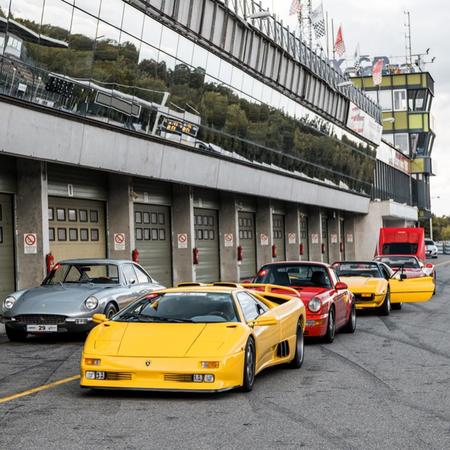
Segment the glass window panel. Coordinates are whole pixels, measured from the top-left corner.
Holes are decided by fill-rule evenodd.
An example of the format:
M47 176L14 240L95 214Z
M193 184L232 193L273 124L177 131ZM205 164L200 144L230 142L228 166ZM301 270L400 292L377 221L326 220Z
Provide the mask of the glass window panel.
M159 49L173 56L177 55L179 34L175 32L168 28L163 26L161 40Z
M74 228L70 228L69 231L69 240L72 241L78 241L78 229Z
M63 208L57 208L56 212L57 220L60 221L64 221L66 220L66 216L65 209Z
M233 67L232 70L232 76L231 83L233 87L239 90L242 90L243 78L244 75L242 71L235 67Z
M148 224L150 223L150 214L148 212L144 212L143 215L143 223Z
M95 228L92 228L91 231L91 241L95 242L98 241L99 241L99 230Z
M215 55L211 53L208 53L207 67L206 71L208 75L212 77L217 78L219 77L220 69L220 59Z
M138 211L136 211L135 214L135 223L139 223L138 224L142 223L142 213Z
M150 240L150 230L149 228L145 228L144 231L144 240Z
M90 222L95 223L97 223L99 219L98 211L96 210L90 210Z
M45 2L42 21L43 27L42 33L60 40L65 40L70 31L72 18L73 8L60 0L46 0ZM52 32L46 26L56 27L59 29Z
M105 1L102 1L100 13L100 18L111 24L120 28L122 23L123 12L125 3L121 0L109 0Z
M165 240L165 230L163 229L159 229L159 240Z
M162 29L162 24L147 16L145 16L144 21L144 25L143 30L142 39L149 44L157 48L159 48L160 43L161 39Z
M80 240L83 241L88 241L89 239L89 230L86 228L81 228L80 231Z
M53 221L54 219L54 208L48 208L48 219L49 221ZM1 212L1 208L0 210ZM1 216L0 218L1 220Z
M138 38L141 38L143 31L144 15L142 12L131 6L125 3L122 26L122 30Z
M179 38L177 53L177 58L181 61L183 61L191 66L193 57L194 46L193 42L181 36Z
M194 47L192 59L192 65L195 67L200 67L206 69L207 65L208 54L206 50L198 45L194 45Z
M49 228L49 240L51 241L55 241L55 229L53 228Z
M151 230L151 236L152 240L158 240L158 229L154 228L152 229Z
M391 111L393 110L392 99L392 91L390 90L380 90L379 93L379 103L383 111Z
M165 225L165 217L163 213L159 213L158 216L158 223L163 225L164 223Z
M232 84L231 83L232 77L232 65L224 61L222 61L220 67L220 81L228 85Z
M143 239L143 235L142 228L136 228L135 230L135 234L136 240L141 240Z
M89 38L93 41L96 37L97 31L97 19L87 14L82 11L75 9L73 13L73 18L71 30L72 35L78 34L85 37Z
M41 19L44 2L43 0L12 0L10 4L10 13L14 20L20 19L27 20L34 23L36 25L41 25ZM7 11L6 4L5 5L5 11Z
M88 215L87 210L83 209L80 209L79 212L79 221L82 222L87 222L88 220Z
M98 17L100 6L100 0L75 0L75 6L93 15Z
M68 209L68 220L71 221L77 221L77 210L75 209Z
M57 229L58 237L58 241L67 241L67 233L65 228L59 228Z
M151 213L151 222L152 224L156 224L157 222L157 213Z

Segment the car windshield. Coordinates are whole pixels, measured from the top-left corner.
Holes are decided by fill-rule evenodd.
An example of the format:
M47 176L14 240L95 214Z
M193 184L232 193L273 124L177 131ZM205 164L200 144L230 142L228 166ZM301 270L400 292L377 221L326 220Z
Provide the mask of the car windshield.
M316 287L331 288L331 282L326 268L318 265L300 264L275 264L273 265L265 266L260 270L255 279L255 283L263 283L283 286L300 287Z
M158 294L141 299L123 310L113 318L114 321L127 322L160 322L183 323L187 322L198 323L238 322L233 299L230 294L226 293L194 292L179 292L175 293L166 293Z
M406 268L420 268L420 264L418 263L417 259L413 257L397 256L391 256L387 257L380 257L376 259L386 264L391 267L400 267L402 266Z
M342 262L333 264L333 267L336 271L339 277L355 277L378 278L384 278L377 264L373 263L361 262Z
M427 240L425 240L425 245L429 245L430 246L435 245L434 241L430 240L425 239Z
M55 285L63 283L79 284L83 283L106 284L119 284L119 277L118 266L113 264L100 264L78 263L71 264L57 264L53 270L44 281L43 285Z

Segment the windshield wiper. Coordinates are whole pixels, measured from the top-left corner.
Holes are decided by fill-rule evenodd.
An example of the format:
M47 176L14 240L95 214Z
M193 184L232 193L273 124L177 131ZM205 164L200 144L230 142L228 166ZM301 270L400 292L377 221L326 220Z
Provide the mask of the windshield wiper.
M158 316L145 316L157 321L167 322L180 323L193 323L193 321L192 319L182 318L173 318Z

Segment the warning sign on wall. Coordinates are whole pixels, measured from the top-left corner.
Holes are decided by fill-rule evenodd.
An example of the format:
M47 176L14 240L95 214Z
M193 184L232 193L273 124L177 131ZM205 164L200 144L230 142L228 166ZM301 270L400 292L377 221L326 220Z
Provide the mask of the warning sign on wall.
M268 246L269 244L269 238L267 234L261 233L260 236L260 245L263 246Z
M338 242L338 235L334 233L332 234L331 235L331 243L333 244L337 244Z
M314 244L319 244L319 234L315 233L312 233L311 236L311 243Z
M24 236L24 254L37 254L37 234L35 233L25 233Z
M351 233L347 233L346 238L347 243L353 243L353 234Z
M296 233L288 233L288 243L291 244L296 244Z
M177 234L177 245L179 249L186 249L188 245L188 237L187 233L179 233L181 234Z
M224 236L224 246L227 247L233 247L234 245L234 240L233 233L225 233Z
M115 233L114 236L114 250L117 251L124 251L126 247L126 238L125 233Z

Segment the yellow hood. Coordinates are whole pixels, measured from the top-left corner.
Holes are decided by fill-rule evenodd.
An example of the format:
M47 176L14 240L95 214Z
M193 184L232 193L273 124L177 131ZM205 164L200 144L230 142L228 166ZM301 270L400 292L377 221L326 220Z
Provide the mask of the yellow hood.
M354 293L371 293L375 294L380 293L384 293L386 289L387 281L383 279L379 278L353 277L340 277L340 280L348 285L350 291Z
M131 357L197 357L222 356L233 354L245 341L248 333L241 324L221 323L206 324L202 323L136 323L108 322L95 328L91 333L85 345L85 352L90 354Z

